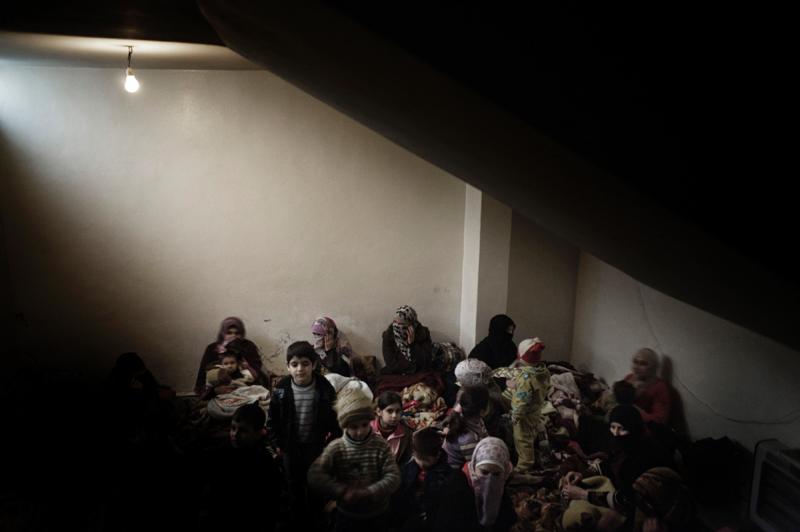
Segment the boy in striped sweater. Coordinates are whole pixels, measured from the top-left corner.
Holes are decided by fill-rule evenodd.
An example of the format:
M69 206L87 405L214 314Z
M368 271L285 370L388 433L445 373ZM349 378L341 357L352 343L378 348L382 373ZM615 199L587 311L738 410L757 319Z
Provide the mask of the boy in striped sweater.
M309 466L321 453L327 443L341 434L333 407L336 399L336 393L329 381L317 373L318 358L312 345L307 342L295 342L287 348L286 358L289 374L277 383L272 393L267 424L267 435L271 445L279 451L290 494L290 508L292 523L295 528L313 528L321 516L322 501L307 495L307 474Z
M385 530L389 526L385 523L390 497L400 485L399 471L389 446L383 439L375 435L370 424L374 415L374 408L371 400L357 389L340 392L336 405L338 421L344 432L343 436L331 442L309 468L308 477L309 487L327 496L335 498L337 502L336 532Z

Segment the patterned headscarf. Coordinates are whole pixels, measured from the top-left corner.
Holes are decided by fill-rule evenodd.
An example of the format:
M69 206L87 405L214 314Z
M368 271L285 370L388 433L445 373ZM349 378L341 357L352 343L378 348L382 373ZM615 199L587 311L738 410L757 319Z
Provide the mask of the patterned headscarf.
M339 330L334 320L328 317L321 317L316 319L312 325L312 334L315 338L314 349L323 361L327 358L327 353L335 349L339 357L344 357L344 361L349 364L349 359L354 355L349 341L347 337L343 332Z
M475 495L478 518L481 526L488 527L495 523L505 487L505 483L512 471L512 466L508 449L505 443L501 439L494 437L487 437L480 440L474 449L472 457L468 465L468 470L472 483ZM503 472L499 475L478 475L477 468L484 464L492 464L498 466Z
M408 327L414 327L418 324L416 311L411 306L403 305L396 310L396 316L392 324L393 333L396 344L403 357L410 361L412 360L412 356L408 339Z
M315 349L318 353L321 349L324 351L330 351L335 347L337 327L334 321L328 317L318 317L312 325L312 333L315 339Z
M455 375L458 385L463 386L486 386L490 383L491 377L491 368L484 362L475 358L469 358L458 363L455 368Z

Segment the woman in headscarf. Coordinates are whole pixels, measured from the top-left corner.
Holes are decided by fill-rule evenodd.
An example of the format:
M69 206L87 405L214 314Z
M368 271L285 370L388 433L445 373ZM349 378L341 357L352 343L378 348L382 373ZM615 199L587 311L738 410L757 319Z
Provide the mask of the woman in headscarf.
M321 363L329 372L347 376L351 376L350 363L350 359L352 355L352 350L349 342L346 336L343 332L339 331L334 321L328 317L321 317L316 319L312 325L312 334L314 338L314 348L320 359Z
M671 407L671 396L669 388L666 382L657 376L659 365L659 357L652 349L642 348L635 353L632 359L632 372L623 379L632 384L636 390L634 405L639 408L644 423L654 422L663 425L668 424Z
M419 323L416 312L412 307L405 305L397 308L394 320L383 334L383 354L385 366L380 372L386 374L410 374L429 369L432 360L433 346L428 328Z
M241 357L242 368L249 369L255 378L254 384L267 384L267 378L262 369L263 365L258 348L253 342L245 338L246 333L243 321L236 317L228 317L222 321L216 340L207 346L204 352L196 378L195 391L198 395L205 397L210 396L212 391L218 394L231 392L234 387L225 385L219 386L214 390L208 390L206 386L206 372L220 362L222 356L230 349L235 350Z
M610 423L609 430L612 438L611 453L607 461L601 462L597 468L600 475L609 481L600 482L601 477L591 477L582 484L583 476L577 473L569 473L566 477L567 485L563 486L562 496L567 499L585 501L599 508L609 508L616 513L612 514L605 511L601 512L604 519L613 519L614 515L632 517L636 504L636 495L634 491L634 482L644 473L653 467L666 467L671 465L671 461L661 446L646 434L645 427L639 411L631 405L619 405L613 409L609 417ZM566 521L576 519L569 510L564 515L565 528L569 528Z
M515 328L515 323L511 318L503 314L494 316L490 321L488 336L476 345L469 354L469 358L476 358L487 364L490 368L494 369L507 366L515 361L517 353L517 347L513 341L513 336Z
M501 532L508 531L516 521L517 517L511 500L505 489L505 485L513 469L506 444L498 438L488 437L481 440L475 448L471 460L449 477L442 489L442 493L448 494L442 500L431 530L437 532L473 532L486 531Z

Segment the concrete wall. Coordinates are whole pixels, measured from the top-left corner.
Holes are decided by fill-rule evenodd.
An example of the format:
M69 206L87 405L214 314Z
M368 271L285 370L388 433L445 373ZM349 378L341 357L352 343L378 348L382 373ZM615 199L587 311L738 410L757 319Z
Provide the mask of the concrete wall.
M202 348L214 338L219 321L227 315L240 315L271 366L280 368L283 349L291 341L310 338L309 325L317 315L331 315L350 336L357 352L379 353L380 335L399 304L413 304L436 340L458 340L466 185L266 72L137 71L143 88L132 96L122 90L121 70L2 66L0 70L0 130L8 156L3 159L2 212L14 299L29 324L28 339L42 364L78 366L106 372L119 351L138 350L162 380L183 389L191 385Z
M616 269L587 254L581 254L577 291L573 351L573 362L580 367L588 368L611 383L629 372L631 356L638 347L650 346L667 359L667 369L685 412L690 435L694 438L727 436L752 449L756 442L765 438L777 438L789 445L800 447L800 353L764 337L651 289Z
M481 216L481 230L480 234L481 250L479 262L480 274L480 280L478 290L478 303L476 315L476 340L480 341L485 335L488 328L488 323L492 316L506 313L509 288L508 278L510 251L512 211L508 206L483 193Z
M569 360L571 355L579 252L577 248L545 230L515 212L512 221L510 255L508 273L508 313L516 323L515 341L537 336L548 346L545 352L547 360Z

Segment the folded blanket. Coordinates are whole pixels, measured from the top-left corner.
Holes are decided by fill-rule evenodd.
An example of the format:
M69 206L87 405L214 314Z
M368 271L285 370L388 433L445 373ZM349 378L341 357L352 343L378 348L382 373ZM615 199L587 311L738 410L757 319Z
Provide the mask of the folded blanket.
M210 416L216 419L226 420L231 419L236 410L242 405L258 402L264 409L269 399L270 391L260 385L242 386L229 394L222 394L215 397L208 402L207 409Z

